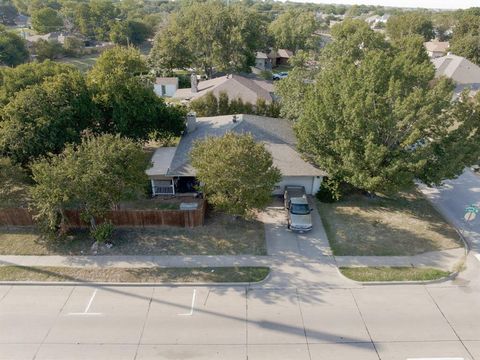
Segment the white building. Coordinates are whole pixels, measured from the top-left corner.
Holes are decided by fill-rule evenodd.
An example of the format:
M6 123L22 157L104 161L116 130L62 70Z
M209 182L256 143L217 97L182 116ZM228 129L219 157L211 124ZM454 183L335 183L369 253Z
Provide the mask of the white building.
M174 95L178 88L179 84L179 79L176 77L157 77L154 86L154 90L157 95L161 97L171 97Z

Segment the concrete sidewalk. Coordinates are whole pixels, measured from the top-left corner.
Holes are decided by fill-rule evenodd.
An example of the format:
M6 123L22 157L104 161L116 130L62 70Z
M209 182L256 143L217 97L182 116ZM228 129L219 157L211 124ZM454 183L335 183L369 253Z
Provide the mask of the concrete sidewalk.
M14 256L0 256L0 266L14 265L25 266L77 267L98 267L139 268L160 267L164 268L171 267L222 267L245 266L269 266L272 262L272 257L266 256L251 256L247 255L233 256L102 256Z

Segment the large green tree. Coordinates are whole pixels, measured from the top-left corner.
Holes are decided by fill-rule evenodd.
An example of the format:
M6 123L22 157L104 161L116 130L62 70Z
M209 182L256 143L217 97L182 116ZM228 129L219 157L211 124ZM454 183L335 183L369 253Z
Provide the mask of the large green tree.
M144 75L148 70L138 50L131 48L116 47L103 53L87 76L88 83L94 94L94 101L101 111L102 117L98 131L116 133L135 139L148 139L153 132L159 136L165 133L179 135L183 128L183 120L179 113L165 104L163 100L154 93L152 83Z
M480 66L480 8L473 8L471 9L460 12L457 17L457 24L455 25L452 38L450 42L450 51L457 55L465 57Z
M17 92L24 89L29 86L41 83L50 77L58 74L75 72L76 70L73 66L54 62L48 60L42 63L34 62L20 65L14 68L6 68L0 69L0 107L8 102L15 94Z
M131 140L108 134L96 137L87 137L76 147L72 145L67 146L62 154L41 160L32 165L33 178L35 185L31 191L33 206L36 211L39 223L44 230L55 233L63 230L66 223L64 211L67 207L75 207L80 209L83 218L91 223L91 228L94 232L97 226L96 219L103 219L107 211L113 209L123 200L132 200L145 194L145 185L148 180L145 173L148 163L141 146Z
M210 76L214 69L221 71L248 70L250 65L254 65L255 51L265 46L265 24L262 17L256 12L238 3L227 6L224 2L217 0L209 0L205 2L193 2L186 6L182 6L179 11L171 15L167 27L158 34L151 55L152 62L173 68L178 68L191 66L203 71Z
M285 118L292 120L297 120L301 115L303 111L305 98L308 88L313 86L313 79L318 71L317 69L308 67L307 62L309 58L308 54L300 50L294 57L290 58L290 63L293 67L287 78L277 81L275 87L275 91L279 98L281 106L280 111L280 115Z
M0 26L0 65L11 66L16 66L23 63L27 61L29 57L29 53L26 47L26 43L21 37L14 33L5 29L2 24Z
M270 25L268 29L274 40L276 47L289 49L295 52L299 50L307 50L313 48L315 43L313 35L318 26L314 13L302 9L292 8L282 14L274 21Z
M46 7L47 8L42 8L33 12L31 22L32 20L32 26L34 30L41 34L44 34L61 30L64 27L63 20L56 10Z
M393 192L403 187L411 186L416 178L430 184L458 175L467 166L478 160L480 153L479 110L477 105L468 100L452 102L453 84L446 78L434 80L434 70L424 50L421 37L407 37L391 45L379 35L369 29L365 23L357 21L345 21L333 34L343 34L325 48L321 69L315 77L314 84L308 89L295 127L301 150L313 161L337 180L346 182L358 188L374 192Z
M190 154L192 163L196 171L196 177L203 184L202 189L207 199L215 208L233 215L245 216L250 214L252 210L264 208L271 200L271 194L276 183L280 181L281 175L278 169L273 166L272 156L261 143L256 143L251 134L240 135L232 133L228 133L219 138L211 137L196 143Z
M116 20L119 15L119 11L115 6L112 1L106 0L92 0L88 2L79 3L74 13L74 22L77 28L83 35L100 40L109 40L109 34L112 26L116 21Z
M61 74L51 77L40 84L34 85L17 92L8 104L4 106L0 113L0 153L9 156L17 163L26 164L41 156L51 153L58 153L62 151L66 143L79 142L82 130L92 126L94 117L94 107L83 77L78 71L67 74Z
M151 29L148 25L141 21L135 20L123 20L125 21L118 22L113 25L110 32L110 37L111 41L117 44L124 45L134 44L136 45L140 44L146 40L151 33Z
M386 29L388 35L391 39L396 40L409 35L421 35L425 41L432 39L435 35L433 27L433 23L430 17L423 13L415 11L409 11L403 13L391 16L387 22Z

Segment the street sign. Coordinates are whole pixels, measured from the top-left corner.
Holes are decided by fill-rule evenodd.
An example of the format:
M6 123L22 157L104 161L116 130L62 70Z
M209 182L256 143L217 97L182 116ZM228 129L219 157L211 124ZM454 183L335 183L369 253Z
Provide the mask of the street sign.
M469 222L474 220L479 211L479 207L477 205L473 204L471 205L466 207L465 209L465 213L464 217L465 221Z

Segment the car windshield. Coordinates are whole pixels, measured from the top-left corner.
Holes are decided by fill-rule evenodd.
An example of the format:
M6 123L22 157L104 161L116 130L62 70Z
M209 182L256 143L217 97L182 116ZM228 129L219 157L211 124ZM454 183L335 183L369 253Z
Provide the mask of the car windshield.
M305 215L310 213L310 210L308 204L291 204L291 208L290 210L292 214L299 215Z

